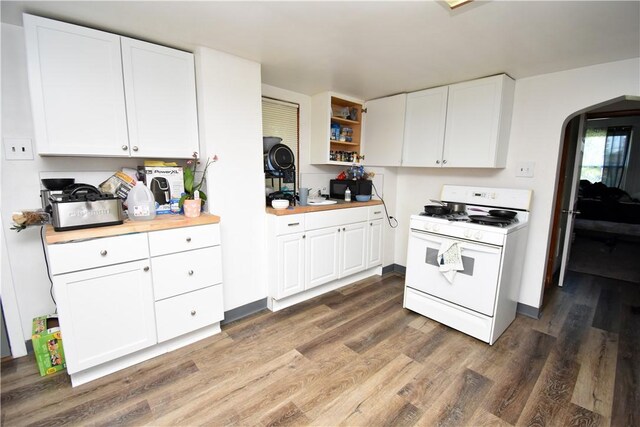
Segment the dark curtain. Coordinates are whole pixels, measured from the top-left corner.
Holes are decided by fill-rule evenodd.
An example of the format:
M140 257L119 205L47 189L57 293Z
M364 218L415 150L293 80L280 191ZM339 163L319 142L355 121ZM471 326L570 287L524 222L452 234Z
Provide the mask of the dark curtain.
M631 127L608 127L604 151L604 155L602 175L602 183L609 187L619 188L621 185L628 154L629 142L631 134Z

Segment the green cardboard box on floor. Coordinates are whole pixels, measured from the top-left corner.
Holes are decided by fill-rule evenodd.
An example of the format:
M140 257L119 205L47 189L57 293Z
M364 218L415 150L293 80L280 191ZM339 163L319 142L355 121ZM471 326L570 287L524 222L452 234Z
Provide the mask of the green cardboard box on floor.
M66 363L58 319L56 314L37 317L33 319L32 336L32 342L37 363L39 370L41 376L49 375L66 368Z

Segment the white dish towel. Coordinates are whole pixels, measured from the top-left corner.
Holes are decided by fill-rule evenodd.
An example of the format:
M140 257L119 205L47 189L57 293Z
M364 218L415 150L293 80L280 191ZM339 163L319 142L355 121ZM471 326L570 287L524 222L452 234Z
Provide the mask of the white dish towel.
M456 272L464 270L461 254L461 248L458 242L450 240L444 240L438 252L437 259L440 271L449 282L453 283Z

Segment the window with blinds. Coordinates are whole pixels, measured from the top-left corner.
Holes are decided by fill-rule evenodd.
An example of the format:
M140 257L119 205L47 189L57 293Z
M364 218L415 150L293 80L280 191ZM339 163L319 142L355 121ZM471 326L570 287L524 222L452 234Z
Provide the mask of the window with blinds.
M298 116L299 105L270 98L262 97L262 112L263 134L264 137L272 136L282 138L282 143L286 145L293 151L295 157L296 171L297 175L299 172L299 139L298 124L299 114Z

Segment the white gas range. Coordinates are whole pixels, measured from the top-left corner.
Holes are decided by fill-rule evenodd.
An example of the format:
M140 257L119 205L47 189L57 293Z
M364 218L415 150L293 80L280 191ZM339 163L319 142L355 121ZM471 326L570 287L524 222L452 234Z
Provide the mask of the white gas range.
M423 214L411 216L405 283L404 307L486 342L493 344L515 318L526 243L530 204L532 192L528 190L444 185L440 196L442 201L466 204L467 213L443 217L427 216ZM509 210L517 213L513 220L488 216L488 210ZM453 266L452 256L460 262ZM446 273L447 269L455 271Z

